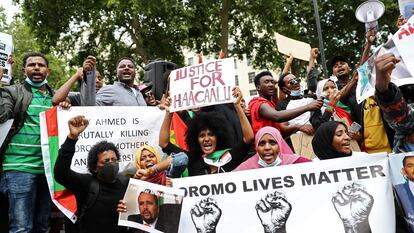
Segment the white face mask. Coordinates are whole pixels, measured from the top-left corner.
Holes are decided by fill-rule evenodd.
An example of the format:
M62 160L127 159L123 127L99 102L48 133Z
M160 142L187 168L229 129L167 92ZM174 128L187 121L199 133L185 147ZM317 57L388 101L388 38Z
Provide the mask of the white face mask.
M275 161L270 164L268 164L263 160L262 160L259 155L259 159L258 164L263 167L265 168L268 167L272 167L277 166L282 163L282 161L279 156L279 154L278 154Z
M303 95L303 91L300 89L298 90L291 90L290 95L290 96L294 97L298 97Z

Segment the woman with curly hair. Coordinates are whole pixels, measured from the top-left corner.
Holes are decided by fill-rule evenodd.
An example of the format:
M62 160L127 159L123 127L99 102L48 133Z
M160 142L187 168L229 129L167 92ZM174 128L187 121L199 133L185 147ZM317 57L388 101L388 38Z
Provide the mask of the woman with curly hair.
M199 112L191 121L188 127L185 140L189 151L185 153L189 155L188 171L190 176L202 175L223 172L228 172L233 170L247 158L249 148L249 144L253 141L254 137L253 131L246 117L240 104L242 97L241 90L237 87L233 89L233 95L236 99L234 103L235 108L241 124L243 139L233 145L231 144L233 132L229 129L229 122L221 115L213 112L209 113ZM167 110L160 132L159 144L165 153L174 153L183 152L184 150L170 143L170 127L172 114ZM169 101L167 101L166 105L169 105Z

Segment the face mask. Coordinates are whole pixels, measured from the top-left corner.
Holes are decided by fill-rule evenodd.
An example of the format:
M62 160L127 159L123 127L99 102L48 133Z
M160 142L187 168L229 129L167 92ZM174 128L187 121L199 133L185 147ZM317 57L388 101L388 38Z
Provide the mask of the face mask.
M290 95L290 96L294 97L298 97L303 95L303 91L299 89L300 90L291 90Z
M273 163L269 164L268 164L263 160L259 157L259 159L258 164L263 167L265 168L267 167L271 167L278 166L282 161L279 156L278 154L276 158L276 159Z
M97 177L101 180L106 183L114 183L118 174L119 168L119 164L116 162L108 162L110 163L106 163L102 166L97 167Z
M30 78L26 76L25 82L29 84L30 86L35 87L40 87L48 83L47 79L44 80L40 83L35 83L31 81L33 80L28 79Z

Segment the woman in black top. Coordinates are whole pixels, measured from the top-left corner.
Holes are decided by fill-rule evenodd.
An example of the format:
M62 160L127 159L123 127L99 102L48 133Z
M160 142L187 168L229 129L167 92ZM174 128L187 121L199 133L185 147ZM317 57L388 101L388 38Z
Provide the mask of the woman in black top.
M229 128L229 122L222 116L217 113L206 113L202 112L198 114L191 120L186 133L186 142L189 152L185 151L189 156L188 170L190 176L202 175L207 174L223 172L228 172L234 169L246 159L249 148L249 144L253 141L254 137L253 131L242 109L240 104L242 97L241 90L237 87L233 89L233 96L236 97L234 104L237 114L240 120L243 136L242 140L234 145L231 145L232 132ZM178 147L170 142L170 128L172 113L169 112L167 107L166 114L160 132L159 144L165 153L176 153L184 151L183 149ZM169 106L169 99L166 104Z

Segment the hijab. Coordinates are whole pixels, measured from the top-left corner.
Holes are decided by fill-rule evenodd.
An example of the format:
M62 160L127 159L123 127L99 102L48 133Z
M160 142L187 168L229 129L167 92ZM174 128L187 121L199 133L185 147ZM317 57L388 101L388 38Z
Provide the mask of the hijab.
M255 149L257 152L257 149L260 141L265 134L268 134L272 136L278 144L279 148L279 157L282 162L278 165L282 165L293 164L300 157L293 154L293 152L289 146L285 141L278 130L273 127L266 126L262 128L256 133L255 140ZM256 154L238 166L234 171L238 171L251 169L264 168L258 164L260 156L259 157L258 151Z
M313 151L320 160L330 159L349 156L352 154L346 154L340 153L334 148L332 144L334 135L337 128L339 124L343 124L346 129L347 127L344 123L336 121L329 121L320 125L320 126L316 131L313 137L312 142Z
M140 162L141 157L144 150L147 150L154 154L156 157L156 163L159 163L161 160L161 158L159 154L155 148L151 146L147 145L143 146L141 146L138 150L135 155L135 164L137 169L145 169L145 167L141 167ZM165 171L161 171L157 173L145 180L146 181L152 183L158 184L165 185L166 177Z

